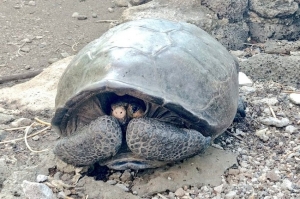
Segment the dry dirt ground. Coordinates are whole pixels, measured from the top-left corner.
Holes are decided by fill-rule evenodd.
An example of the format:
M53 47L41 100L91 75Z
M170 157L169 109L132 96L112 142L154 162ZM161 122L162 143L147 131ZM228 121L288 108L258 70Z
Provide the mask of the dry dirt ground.
M114 7L114 3L110 0L93 1L89 0L44 0L40 1L18 0L0 0L0 28L1 32L0 37L0 76L4 76L20 74L27 72L40 70L50 65L53 60L58 60L69 55L74 55L84 46L91 41L100 36L109 28L109 23L98 23L99 20L111 20L118 19L124 8ZM76 12L80 15L85 15L88 19L80 20L71 16ZM16 82L0 85L0 87L9 86ZM107 9L113 7L110 11Z

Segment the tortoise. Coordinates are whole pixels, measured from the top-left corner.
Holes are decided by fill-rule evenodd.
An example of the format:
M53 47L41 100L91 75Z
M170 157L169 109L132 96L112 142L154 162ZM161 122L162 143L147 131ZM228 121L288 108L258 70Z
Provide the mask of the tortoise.
M65 70L58 84L55 102L56 109L51 124L60 137L54 149L54 153L65 162L77 166L90 165L96 162L117 170L155 168L167 163L179 161L203 152L217 136L224 132L232 122L237 112L238 102L238 64L235 58L216 40L203 30L191 24L160 19L143 19L124 23L109 30L99 38L91 42L76 55Z

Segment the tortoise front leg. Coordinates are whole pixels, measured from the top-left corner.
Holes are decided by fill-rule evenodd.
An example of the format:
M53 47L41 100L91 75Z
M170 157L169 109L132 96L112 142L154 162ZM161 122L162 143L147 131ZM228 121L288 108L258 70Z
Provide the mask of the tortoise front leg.
M115 155L118 151L121 146L122 140L122 134L120 126L116 118L109 116L102 116L84 126L76 130L71 136L62 138L57 144L54 149L54 153L61 159L66 162L73 165L80 166L89 165L102 160L106 159Z
M128 125L126 133L126 138L127 144L131 151L136 154L141 156L147 159L151 159L165 161L175 161L183 159L197 154L206 149L210 145L211 137L205 137L199 132L195 130L189 129L181 129L174 126L173 125L158 121L159 120L148 118L135 118L137 119L132 119Z

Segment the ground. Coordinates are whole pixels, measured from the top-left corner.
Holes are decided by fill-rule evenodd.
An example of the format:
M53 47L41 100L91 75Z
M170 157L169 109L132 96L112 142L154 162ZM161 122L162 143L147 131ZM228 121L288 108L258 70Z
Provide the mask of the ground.
M0 76L6 76L24 73L26 72L39 70L49 66L52 60L57 60L69 55L75 55L84 45L101 36L104 32L108 30L110 23L96 23L100 20L113 20L118 19L124 9L121 7L114 7L114 3L110 0L96 1L81 1L77 0L71 1L59 0L51 1L7 0L1 0L0 5L0 27L1 31L0 40ZM71 16L76 12L80 15L84 15L88 18L85 20L79 20ZM15 83L11 82L8 84L0 84L0 87L9 86ZM107 9L113 7L111 12Z

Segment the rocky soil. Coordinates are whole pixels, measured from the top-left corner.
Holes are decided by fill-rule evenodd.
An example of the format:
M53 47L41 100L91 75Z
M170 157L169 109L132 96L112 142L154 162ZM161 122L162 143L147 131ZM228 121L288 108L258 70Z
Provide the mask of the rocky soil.
M72 57L61 60L48 67L49 64L66 56L75 54L85 44L97 37L109 27L109 23L96 23L97 20L115 20L128 5L128 1L105 1L101 6L92 1L5 1L0 2L0 25L4 32L1 36L0 42L5 48L0 48L0 74L4 76L47 68L42 74L22 84L11 86L19 82L11 82L1 85L0 98L0 199L19 198L43 198L47 199L58 198L74 199L89 198L151 198L155 199L236 198L258 198L271 199L300 198L300 115L299 66L300 52L298 23L299 1L268 1L264 4L254 0L240 1L234 6L227 1L222 2L229 5L223 11L217 1L201 1L203 11L213 13L208 21L208 14L194 14L200 6L189 7L196 1L183 1L179 6L178 1L168 4L164 1L152 1L147 4L131 7L125 10L120 21L130 20L153 13L162 16L183 17L185 13L190 14L189 21L197 25L201 25L214 35L219 31L220 41L230 44L235 36L226 38L222 35L244 23L238 42L228 46L240 62L241 69L251 80L241 80L240 94L247 104L247 115L245 119L233 124L222 136L216 139L212 147L205 153L179 163L158 169L142 171L112 171L96 165L92 168L75 168L56 159L51 150L59 137L52 132L47 123L40 121L34 118L49 122L53 114L55 90L58 78ZM259 27L273 32L254 31L254 27ZM229 29L213 29L220 26L224 23ZM130 1L130 5L139 4L144 1ZM25 132L29 138L24 140ZM288 31L283 33L285 27Z

